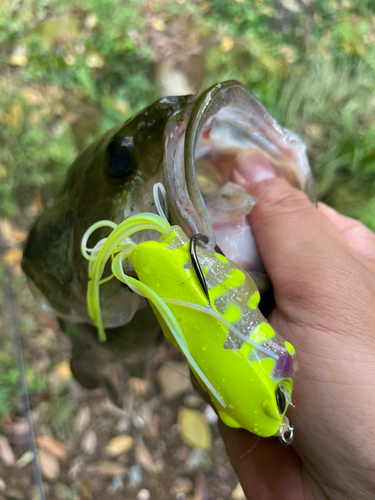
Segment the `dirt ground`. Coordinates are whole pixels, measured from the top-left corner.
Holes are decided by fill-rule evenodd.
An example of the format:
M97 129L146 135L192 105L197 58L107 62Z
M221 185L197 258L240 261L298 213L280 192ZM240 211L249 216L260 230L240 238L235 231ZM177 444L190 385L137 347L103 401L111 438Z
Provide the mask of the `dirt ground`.
M20 267L21 247L28 221L26 216L19 225L8 226L3 244L3 254L12 274L12 285L16 297L26 375L38 456L46 498L50 500L104 500L108 499L147 500L220 500L245 498L237 486L238 480L230 465L216 425L217 417L204 400L192 390L187 364L180 353L166 342L155 349L145 361L143 376L131 377L120 364L115 366L115 375L124 386L123 408L115 407L103 389L85 390L72 376L69 365L71 347L69 338L62 333L55 318L41 311L32 296ZM40 499L32 468L33 457L28 442L28 426L18 393L13 395L13 403L3 419L3 425L0 429L0 500L36 500ZM15 341L11 323L12 317L8 295L9 287L5 279L4 262L1 270L2 294L0 313L2 334L0 349L14 359L13 371L16 357L14 346Z

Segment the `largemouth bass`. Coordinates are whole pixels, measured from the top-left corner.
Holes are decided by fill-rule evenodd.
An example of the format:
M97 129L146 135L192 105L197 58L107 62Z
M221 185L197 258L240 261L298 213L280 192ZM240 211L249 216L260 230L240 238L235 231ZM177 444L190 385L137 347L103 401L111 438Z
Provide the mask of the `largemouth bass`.
M242 153L252 154L256 164L285 177L314 200L313 182L303 143L296 135L280 126L257 99L238 82L230 81L215 85L198 95L162 98L123 124L110 130L84 150L73 163L53 206L42 214L31 229L24 251L22 266L27 275L31 289L43 308L61 318L65 329L80 333L73 336L72 372L85 387L103 386L93 351L94 328L86 307L87 263L80 253L81 239L87 228L99 220L110 220L117 224L136 213L156 213L153 192L154 183L162 182L166 189L171 223L180 226L189 238L198 232L208 236L207 249L221 248L227 257L249 272L262 273L263 269L246 217L256 202L239 184L236 163ZM117 280L111 280L101 286L101 309L108 340L107 346L123 353L130 361L154 346L161 338L159 326L146 302ZM134 242L159 238L156 234L144 232L134 235ZM92 246L109 233L105 228L92 235ZM124 270L129 275L135 274L129 260ZM87 367L95 365L96 373ZM89 363L81 362L86 355Z

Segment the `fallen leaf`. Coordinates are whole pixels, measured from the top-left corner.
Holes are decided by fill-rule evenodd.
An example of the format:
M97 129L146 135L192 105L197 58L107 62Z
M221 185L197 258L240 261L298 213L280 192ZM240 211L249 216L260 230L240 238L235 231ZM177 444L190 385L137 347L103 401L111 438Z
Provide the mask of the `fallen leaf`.
M19 103L15 103L11 108L9 112L7 117L7 121L9 125L15 128L19 127L21 123L23 115L23 106Z
M129 379L128 385L129 389L133 394L138 395L144 395L150 390L151 386L151 384L149 380L144 379L136 377L133 377Z
M124 435L119 435L110 440L107 444L106 449L107 454L111 456L117 456L127 452L133 447L133 439L130 435L122 434Z
M90 409L88 406L85 406L81 407L75 419L74 426L76 432L80 434L86 429L89 424L91 419L91 414Z
M18 264L20 264L22 257L22 249L16 248L11 248L6 251L4 256L5 260L10 267L12 267Z
M232 38L228 36L224 36L221 41L220 44L220 50L223 52L228 52L233 49L234 43Z
M114 104L114 108L118 111L124 115L129 115L131 112L131 108L129 104L125 101L121 100L117 100Z
M25 467L31 463L34 459L34 453L30 451L26 451L18 460L17 459L16 466L21 469Z
M23 47L16 47L15 49L10 56L9 60L9 64L15 66L25 67L28 63L27 50Z
M191 389L190 372L189 367L187 363L172 361L167 361L159 369L157 373L157 379L164 397L168 398L172 398L187 391L187 390Z
M120 464L113 462L102 462L101 464L86 467L86 471L89 473L93 473L100 474L104 476L109 476L111 477L119 475L120 477L126 473L126 468Z
M40 450L38 455L41 470L42 474L45 478L53 481L59 478L60 472L60 468L59 464L58 459L46 451L44 450Z
M234 490L232 492L230 499L233 500L246 500L246 496L245 495L242 487L240 483L238 483Z
M91 456L95 453L97 445L97 438L96 433L92 430L88 430L84 435L81 442L81 447L85 454Z
M166 26L164 20L160 18L156 18L152 20L152 27L157 31L164 31Z
M0 164L0 179L6 179L7 175L7 171L6 167L2 164Z
M178 422L182 439L189 445L203 449L211 449L211 431L209 426L203 415L197 410L181 408L178 414Z
M38 447L48 452L54 456L60 459L64 460L67 454L67 450L66 446L62 443L53 439L52 437L47 435L43 435L36 438L36 440Z
M141 437L139 437L136 442L135 453L137 461L147 472L152 473L156 472L154 460L151 455L149 451Z
M85 28L90 29L94 28L96 25L98 20L96 15L92 13L91 13L89 14L88 14L84 21L84 24Z
M14 465L15 463L15 458L14 453L10 445L8 440L5 436L1 435L0 436L0 459L5 465L10 466Z
M68 380L72 378L73 376L70 368L70 364L68 360L64 360L56 365L53 370L53 374L57 376L62 380Z
M90 52L86 57L86 58L85 62L87 67L92 68L100 68L104 67L105 63L105 59L104 58L100 53L96 52Z

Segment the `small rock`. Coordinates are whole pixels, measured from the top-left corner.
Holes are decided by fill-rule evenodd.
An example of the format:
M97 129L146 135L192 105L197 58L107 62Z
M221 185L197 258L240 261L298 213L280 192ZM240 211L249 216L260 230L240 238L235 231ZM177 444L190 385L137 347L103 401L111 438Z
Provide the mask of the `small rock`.
M182 407L179 411L178 416L178 422L182 439L190 446L197 447L204 449L211 449L211 431L203 415L198 410L188 409Z
M245 495L242 487L240 483L239 482L233 491L232 491L230 499L233 500L246 500L246 496Z
M83 407L79 409L78 413L75 419L74 426L75 431L79 434L81 434L87 428L89 424L91 419L91 415L90 408L87 406L83 406Z
M83 451L86 455L91 456L95 453L97 445L97 438L96 433L92 430L87 430L83 436L81 443L81 447Z
M188 364L174 361L167 361L159 369L157 373L157 380L160 385L163 396L167 398L173 398L191 389L190 372Z
M198 408L203 402L204 401L202 397L196 394L188 394L184 397L183 402L183 403L186 407L193 408Z
M7 466L11 466L15 464L15 458L14 453L10 445L8 440L4 435L0 435L0 460Z
M110 485L108 486L107 491L107 492L111 494L124 490L124 485L123 478L119 475L115 475L117 476L114 476Z
M107 444L106 449L107 454L114 457L120 455L129 451L133 446L133 438L128 435L124 434L115 437L110 440Z
M150 498L150 494L149 490L145 489L142 489L138 492L137 496L137 500L149 500Z
M145 426L145 422L144 420L141 416L137 415L132 420L134 427L139 430L141 429Z
M136 395L145 395L150 390L151 386L151 384L149 380L136 377L131 377L128 382L128 385L130 392Z
M43 449L39 451L39 461L42 474L45 478L52 481L58 479L60 472L60 467L57 458Z
M214 410L210 405L206 405L206 406L204 409L203 414L207 422L211 425L215 425L218 421L218 416Z
M211 468L212 464L210 457L200 448L194 448L189 455L186 460L185 465L185 469L190 472L196 470L208 470Z
M17 460L16 465L19 469L21 469L30 464L34 459L34 453L30 451L27 451Z
M183 493L178 493L176 496L175 500L186 500L186 495Z
M174 481L170 491L171 496L176 496L182 493L183 494L188 494L192 491L193 487L193 483L192 482L189 478L181 477L177 477Z
M61 459L65 459L67 454L67 450L66 446L62 443L53 439L50 435L44 435L36 438L36 442L39 448L43 449L53 455L57 458Z
M127 433L130 429L131 424L130 419L129 417L125 416L121 418L120 418L116 426L116 430L121 433Z
M4 491L6 487L6 484L4 480L0 478L0 491Z
M128 476L129 474L129 480L133 485L138 486L142 483L142 470L140 466L138 465L134 465L129 468Z

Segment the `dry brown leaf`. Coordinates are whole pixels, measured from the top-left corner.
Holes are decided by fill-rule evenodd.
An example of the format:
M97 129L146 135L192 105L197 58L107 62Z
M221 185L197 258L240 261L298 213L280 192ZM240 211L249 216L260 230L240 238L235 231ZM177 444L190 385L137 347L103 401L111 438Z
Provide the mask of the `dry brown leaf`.
M96 465L86 467L86 472L91 473L100 474L104 476L108 476L112 477L118 475L124 475L126 471L126 468L120 464L113 462L103 462Z
M9 219L4 218L0 220L0 229L4 238L5 238L7 242L12 243L23 243L27 236L27 231L25 231L14 228Z
M128 384L129 389L133 394L140 395L144 395L150 390L151 386L151 384L149 380L144 379L136 377L133 377L129 379Z
M105 60L103 56L98 52L92 52L87 55L85 62L87 67L92 68L100 68L104 67L105 64Z
M233 49L234 43L232 38L228 36L224 36L221 41L220 46L220 50L223 52L228 52Z
M0 459L5 465L10 466L14 465L15 463L15 458L14 453L10 445L8 440L5 436L1 435L0 436Z
M130 435L122 434L124 435L119 435L110 440L107 444L106 449L107 454L111 456L117 456L127 452L133 447L133 439Z
M60 459L64 460L67 454L67 450L66 446L62 443L53 439L52 437L47 435L43 435L36 438L36 440L38 447L48 452L54 456Z
M11 267L15 266L20 264L22 257L22 250L18 248L11 248L6 251L4 257L7 264Z
M88 406L83 406L85 407L81 407L75 419L74 426L76 432L80 434L86 429L90 422L91 418L91 414L90 409Z
M96 433L92 430L88 430L83 436L81 443L81 447L85 454L91 456L95 453L97 445L97 437Z
M182 438L186 444L203 449L211 449L211 431L209 426L203 415L197 410L181 408L178 415L178 422Z
M54 456L43 449L39 451L39 461L42 474L45 478L52 481L57 479L60 475L60 468L58 459Z
M53 374L55 375L62 380L70 380L73 376L70 368L70 364L68 360L64 360L56 365L53 370Z
M156 472L154 460L151 455L149 451L141 437L139 437L136 442L135 449L136 458L138 462L147 472L152 473Z
M15 49L10 56L9 60L9 64L15 66L19 66L23 67L27 65L28 63L28 59L26 49L23 47L16 47Z

